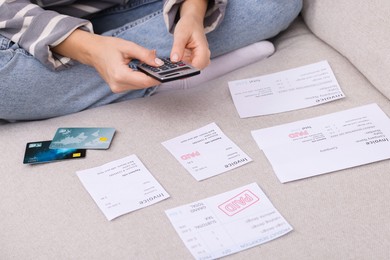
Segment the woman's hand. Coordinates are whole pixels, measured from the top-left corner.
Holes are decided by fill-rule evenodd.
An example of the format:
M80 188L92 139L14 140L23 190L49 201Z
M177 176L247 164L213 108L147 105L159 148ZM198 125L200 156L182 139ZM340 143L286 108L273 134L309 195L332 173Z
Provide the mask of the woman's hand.
M207 7L207 0L187 0L182 3L180 13L180 18L175 28L174 35L174 41L170 57L172 61L176 61L183 60L190 63L195 67L202 69L209 65L210 61L210 51L208 47L207 39L205 35L203 22Z
M76 60L80 62L94 67L109 86L114 93L124 92L130 90L146 88L160 84L160 82L152 78L141 72L133 71L128 65L132 59L137 59L152 66L159 66L164 63L156 57L155 51L147 49L132 42L124 40L119 38L97 35L77 29L64 41L59 45L51 49L62 55Z

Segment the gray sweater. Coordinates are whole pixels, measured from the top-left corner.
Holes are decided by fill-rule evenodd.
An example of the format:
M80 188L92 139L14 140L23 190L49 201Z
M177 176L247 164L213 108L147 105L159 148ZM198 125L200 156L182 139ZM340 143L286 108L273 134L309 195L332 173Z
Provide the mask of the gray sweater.
M85 18L90 15L118 4L126 4L129 0L100 0L96 1L84 0L0 0L0 34L14 42L27 51L46 66L50 68L57 69L69 66L73 63L69 58L60 56L51 52L51 48L59 44L77 28L93 33L93 29L92 24ZM206 32L211 31L222 21L227 2L227 0L209 0L208 9L204 23ZM172 34L175 25L174 21L180 5L184 0L164 0L163 16L168 30Z

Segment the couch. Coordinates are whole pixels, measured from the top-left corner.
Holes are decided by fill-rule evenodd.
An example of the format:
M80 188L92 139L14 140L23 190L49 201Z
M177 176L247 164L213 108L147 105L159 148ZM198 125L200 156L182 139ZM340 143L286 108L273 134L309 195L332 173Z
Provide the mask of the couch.
M279 182L268 160L249 134L254 130L323 115L375 102L390 116L390 2L386 0L305 0L301 14L288 29L272 40L277 51L270 57L188 90L161 93L145 98L101 107L62 117L39 121L0 125L1 156L0 161L0 213L0 259L193 259L165 214L165 210L212 196L255 182L259 185L274 205L295 230L278 239L226 257L232 259L390 259L390 159L284 184ZM346 98L313 107L278 114L239 119L228 88L229 81L254 77L314 63L326 59L332 68ZM77 177L76 171L94 167L135 153L172 197L154 205L122 216L112 221L107 221ZM198 183L160 143L206 125L215 121L223 132L252 158L254 162ZM22 163L26 143L32 141L49 140L58 127L115 127L117 131L109 150L90 150L84 159L36 165L26 165Z

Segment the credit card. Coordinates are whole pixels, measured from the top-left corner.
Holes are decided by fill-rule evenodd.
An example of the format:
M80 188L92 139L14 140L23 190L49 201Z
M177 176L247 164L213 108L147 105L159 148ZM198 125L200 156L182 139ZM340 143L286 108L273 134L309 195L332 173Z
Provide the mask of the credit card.
M26 144L24 159L23 164L30 164L45 163L62 160L82 158L86 157L86 149L50 149L49 147L52 141L47 141L30 142Z
M115 128L98 128L94 127L92 128L58 128L52 141L50 145L50 149L70 148L81 149L108 149L115 133Z

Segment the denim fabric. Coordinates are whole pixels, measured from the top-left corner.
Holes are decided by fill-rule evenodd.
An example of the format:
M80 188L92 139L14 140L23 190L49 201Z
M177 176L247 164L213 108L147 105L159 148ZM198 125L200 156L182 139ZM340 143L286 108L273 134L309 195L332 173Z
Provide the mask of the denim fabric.
M210 49L213 57L218 56L242 47L262 40L269 39L288 27L297 16L302 8L302 0L247 0L243 1L237 0L229 0L223 22L218 28L207 35Z
M158 14L162 12L163 4L162 0L130 0L126 6L116 6L103 11L93 16L90 20L93 24L94 29L95 33L102 34L108 31L122 26L128 24L132 26L138 25L135 21L139 20L138 24L144 20L147 20L150 15Z
M112 93L107 85L92 67L77 63L68 69L60 71L50 71L24 50L4 37L0 35L0 118L11 121L18 120L32 120L48 118L68 114L111 103L152 95L154 88L131 91L119 94ZM288 26L298 14L302 6L302 0L246 0L244 5L241 0L229 0L224 20L218 28L207 35L212 56L215 57L255 42L273 37ZM162 14L162 0L132 0L125 6L119 6L106 10L91 18L94 27L100 33L129 40L151 49L156 49L159 56L169 56L173 38L167 31Z

